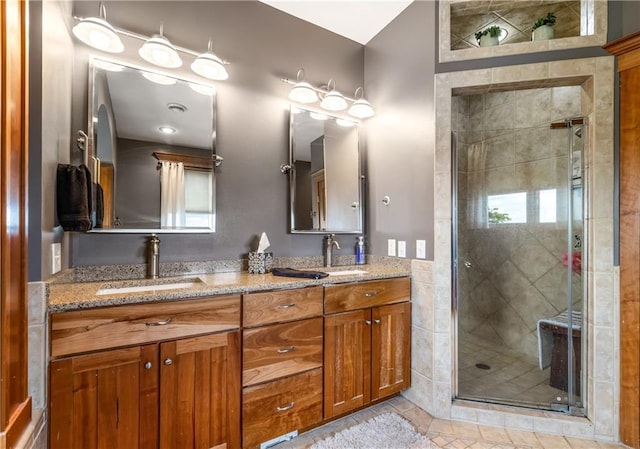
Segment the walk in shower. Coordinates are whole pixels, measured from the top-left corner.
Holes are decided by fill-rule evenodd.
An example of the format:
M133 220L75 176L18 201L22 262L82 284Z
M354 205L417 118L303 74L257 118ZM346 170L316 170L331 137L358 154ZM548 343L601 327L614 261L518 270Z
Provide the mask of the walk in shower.
M453 294L456 323L457 381L455 396L462 399L563 411L580 414L583 406L585 336L583 330L583 307L586 287L585 208L586 190L583 157L588 135L586 118L581 118L581 90L579 86L558 87L490 92L471 95L454 95L452 99L453 200Z

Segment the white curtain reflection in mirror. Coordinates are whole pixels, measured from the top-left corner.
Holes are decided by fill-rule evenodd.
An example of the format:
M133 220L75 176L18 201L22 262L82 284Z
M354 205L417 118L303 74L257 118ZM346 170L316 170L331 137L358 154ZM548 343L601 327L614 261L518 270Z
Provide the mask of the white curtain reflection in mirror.
M161 228L180 228L185 227L185 185L184 164L180 162L174 162L162 161L160 170L161 172Z
M467 214L469 227L473 229L488 227L488 217L487 192L485 168L487 156L487 151L483 142L469 144L468 150L468 185L467 189L468 193Z

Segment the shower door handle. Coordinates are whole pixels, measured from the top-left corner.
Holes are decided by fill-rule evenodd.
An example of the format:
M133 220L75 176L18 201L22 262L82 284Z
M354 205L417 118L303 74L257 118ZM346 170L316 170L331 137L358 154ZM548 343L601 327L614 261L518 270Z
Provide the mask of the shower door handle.
M467 261L466 262L465 260L464 265L467 268L471 268L472 266L471 262Z

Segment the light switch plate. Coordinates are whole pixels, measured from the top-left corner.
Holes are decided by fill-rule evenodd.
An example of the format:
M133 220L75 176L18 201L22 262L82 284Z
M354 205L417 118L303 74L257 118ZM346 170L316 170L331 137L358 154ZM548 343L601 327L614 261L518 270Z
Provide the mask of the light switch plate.
M51 266L52 274L55 274L61 270L61 243L51 243Z
M416 258L419 259L426 259L426 241L424 240L416 240Z
M402 258L406 257L406 241L398 241L398 248L397 246L398 253L398 257L402 257Z
M388 239L388 256L396 256L396 240L394 239Z

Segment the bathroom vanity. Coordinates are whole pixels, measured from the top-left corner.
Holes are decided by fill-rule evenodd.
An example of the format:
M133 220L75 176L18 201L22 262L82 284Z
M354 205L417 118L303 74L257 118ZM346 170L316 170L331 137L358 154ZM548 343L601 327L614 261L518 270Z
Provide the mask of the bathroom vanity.
M109 283L105 295L105 282L50 284L50 322L51 344L49 416L51 448L249 448L294 431L304 431L398 393L410 385L410 280L405 269L367 265L364 272L315 280L249 274L242 272L202 275L178 289L131 291L112 287L118 283Z

